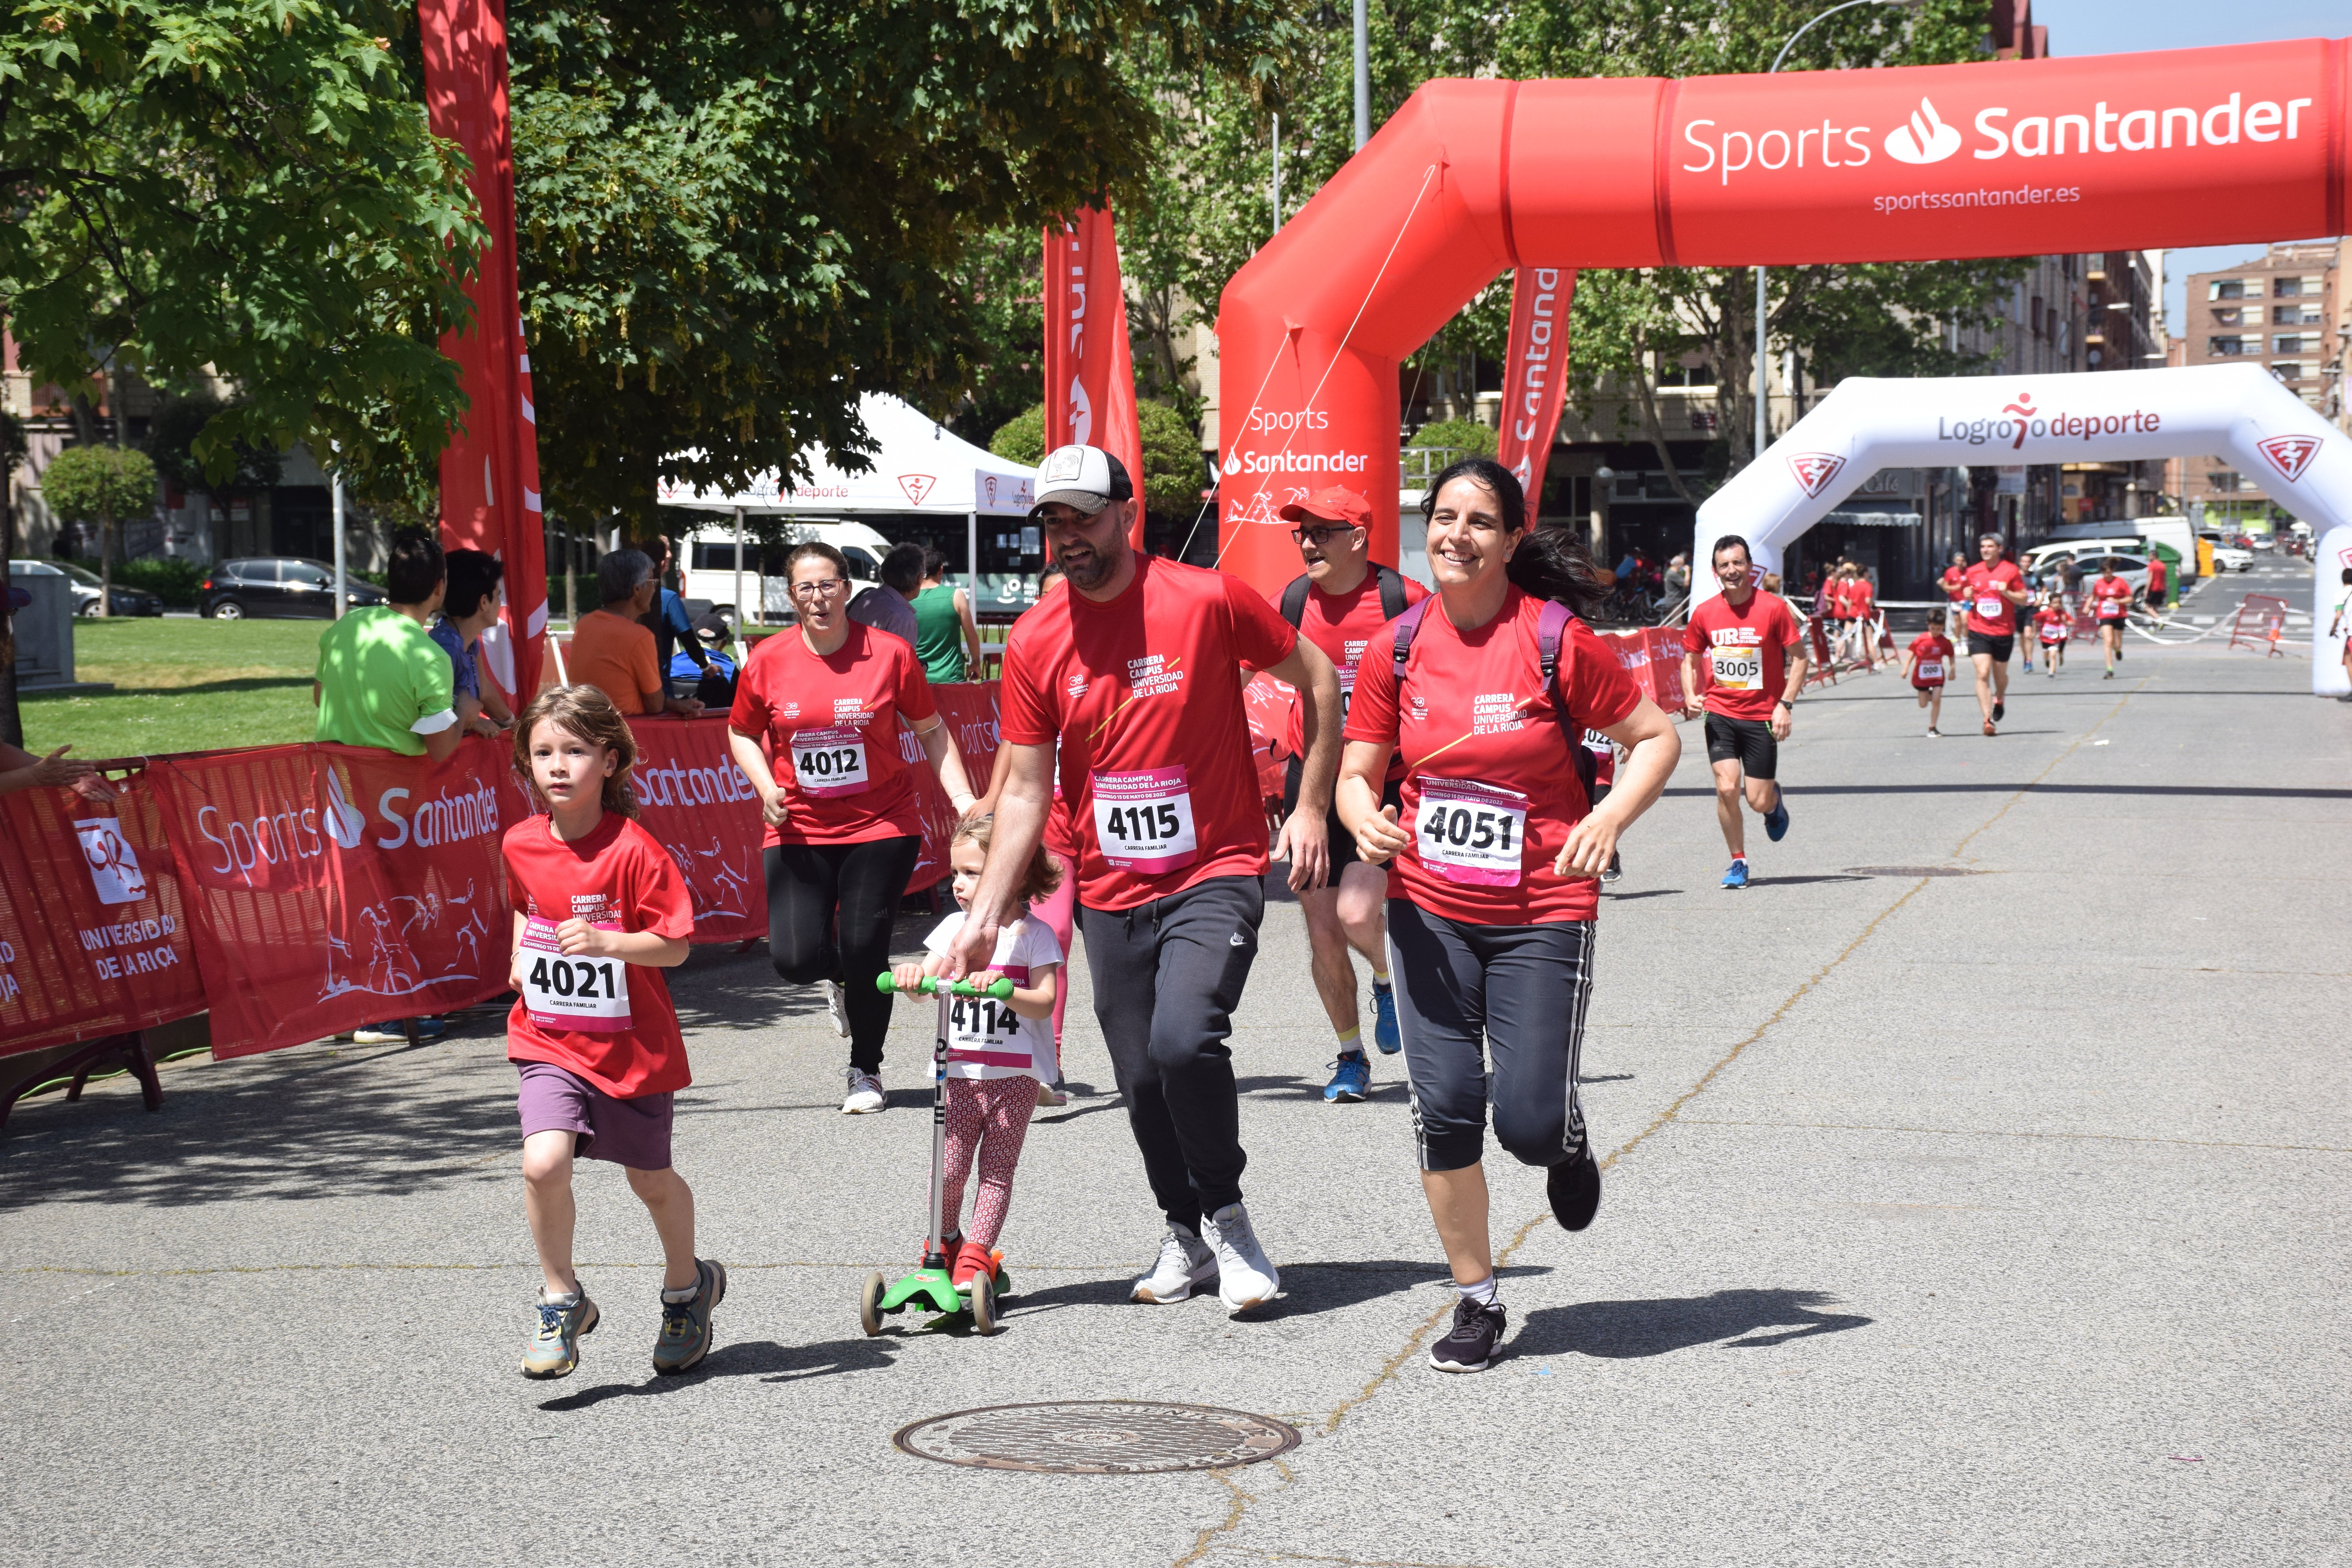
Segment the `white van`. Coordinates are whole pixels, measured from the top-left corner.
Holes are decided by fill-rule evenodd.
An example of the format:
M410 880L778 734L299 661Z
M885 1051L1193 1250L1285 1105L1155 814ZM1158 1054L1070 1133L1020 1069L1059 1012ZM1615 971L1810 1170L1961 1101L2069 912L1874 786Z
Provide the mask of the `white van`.
M735 532L732 518L715 515L686 535L681 597L709 602L714 611L737 625L737 572ZM812 520L788 523L783 531L787 546L813 541L830 543L843 552L854 579L878 583L881 562L891 547L891 542L867 524L850 521ZM793 618L787 585L782 577L764 577L757 569L765 551L747 535L740 579L742 600L753 624L785 624Z

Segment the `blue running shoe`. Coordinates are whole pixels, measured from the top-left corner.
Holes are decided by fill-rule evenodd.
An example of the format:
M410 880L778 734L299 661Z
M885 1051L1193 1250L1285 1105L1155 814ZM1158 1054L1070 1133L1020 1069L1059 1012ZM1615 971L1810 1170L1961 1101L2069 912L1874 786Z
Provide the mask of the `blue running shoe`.
M1372 989L1375 1012L1375 1044L1382 1054L1397 1054L1401 1049L1401 1038L1392 988L1377 986Z
M1764 816L1763 821L1769 838L1777 843L1784 837L1789 826L1790 819L1785 804L1785 796L1778 800L1772 811Z
M1744 858L1733 860L1720 885L1727 889L1741 889L1748 886L1748 864Z
M1370 1071L1368 1059L1360 1052L1341 1054L1333 1064L1333 1077L1324 1089L1324 1098L1328 1103L1351 1103L1363 1101L1369 1091Z

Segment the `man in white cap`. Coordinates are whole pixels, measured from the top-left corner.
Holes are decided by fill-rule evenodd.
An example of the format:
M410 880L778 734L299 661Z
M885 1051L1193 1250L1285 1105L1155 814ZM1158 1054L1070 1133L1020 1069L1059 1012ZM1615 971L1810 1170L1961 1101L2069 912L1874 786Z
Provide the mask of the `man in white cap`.
M1181 1301L1213 1275L1229 1312L1271 1301L1280 1284L1243 1203L1237 1095L1226 1036L1256 951L1268 847L1237 667L1268 671L1301 690L1304 760L1297 808L1284 827L1294 891L1321 886L1328 870L1326 827L1341 738L1340 689L1330 662L1241 579L1135 552L1128 540L1138 505L1124 465L1099 447L1072 445L1050 452L1040 468L1034 510L1068 590L1042 600L1013 626L1004 656L998 765L1006 770L989 862L952 952L962 973L986 968L1053 801L1055 767L1076 824L1080 913L1096 1008L1152 1191L1169 1226L1156 1265L1133 1289L1139 1301Z

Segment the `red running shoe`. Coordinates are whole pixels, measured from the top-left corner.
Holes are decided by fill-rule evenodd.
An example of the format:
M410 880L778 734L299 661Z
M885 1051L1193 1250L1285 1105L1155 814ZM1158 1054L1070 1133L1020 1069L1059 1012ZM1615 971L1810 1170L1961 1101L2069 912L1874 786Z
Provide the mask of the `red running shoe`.
M995 1257L990 1249L970 1240L964 1240L958 1248L951 1268L951 1280L958 1291L969 1291L974 1274L985 1274L992 1279L995 1273Z

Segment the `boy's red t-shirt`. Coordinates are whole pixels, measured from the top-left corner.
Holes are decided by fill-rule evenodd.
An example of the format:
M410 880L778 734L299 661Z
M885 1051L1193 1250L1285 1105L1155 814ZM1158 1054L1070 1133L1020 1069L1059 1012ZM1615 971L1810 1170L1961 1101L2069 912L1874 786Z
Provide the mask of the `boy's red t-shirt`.
M1931 631L1924 633L1910 643L1907 647L1914 658L1912 681L1915 688L1925 689L1944 684L1950 679L1955 647L1948 639ZM1931 679L1925 674L1923 667L1931 662L1937 664L1938 672Z
M520 915L557 925L574 917L629 933L647 931L667 938L690 938L694 922L689 894L676 864L645 828L618 814L607 813L593 832L571 843L555 838L549 816L531 816L507 831L501 843L512 906ZM525 998L519 998L509 1020L509 1060L547 1062L572 1073L617 1099L631 1099L683 1089L692 1081L680 1031L661 969L622 963L629 1006L620 1027L592 1031L551 1026L535 1018ZM520 957L525 971L544 955L527 946Z
M2063 610L2054 606L2045 606L2036 614L2035 622L2041 629L2041 639L2047 644L2066 641L2071 635L2071 617Z

